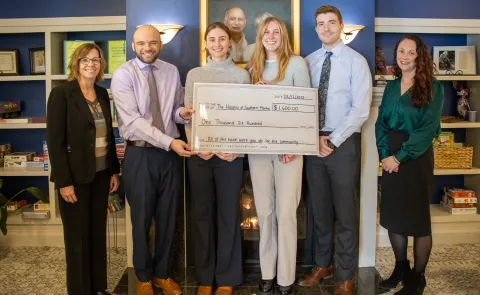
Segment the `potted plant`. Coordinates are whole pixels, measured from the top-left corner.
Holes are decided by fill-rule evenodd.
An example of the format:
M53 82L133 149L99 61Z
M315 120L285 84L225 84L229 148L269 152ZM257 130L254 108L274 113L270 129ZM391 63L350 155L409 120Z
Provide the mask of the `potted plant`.
M0 228L4 236L5 235L7 234L7 206L8 202L12 201L14 198L26 191L30 193L38 199L40 200L44 203L49 203L49 200L48 196L43 193L39 188L35 187L29 187L27 188L22 190L9 199L3 194L0 191ZM0 189L2 188L3 184L3 179L0 179Z

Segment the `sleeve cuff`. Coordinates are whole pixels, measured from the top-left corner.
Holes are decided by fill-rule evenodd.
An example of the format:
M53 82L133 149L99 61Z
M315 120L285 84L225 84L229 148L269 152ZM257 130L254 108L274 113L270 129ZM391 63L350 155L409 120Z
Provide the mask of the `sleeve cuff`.
M381 150L379 151L380 161L382 161L386 158L390 157L391 156L391 152L388 150Z
M181 110L185 107L180 107L176 110L175 115L175 121L180 124L186 124L190 122L190 120L186 120L181 117L180 114Z
M338 148L345 140L343 138L332 133L330 136L331 136L331 137L330 141Z
M409 160L410 158L410 157L407 152L406 152L402 149L395 154L395 158L401 163L403 163Z

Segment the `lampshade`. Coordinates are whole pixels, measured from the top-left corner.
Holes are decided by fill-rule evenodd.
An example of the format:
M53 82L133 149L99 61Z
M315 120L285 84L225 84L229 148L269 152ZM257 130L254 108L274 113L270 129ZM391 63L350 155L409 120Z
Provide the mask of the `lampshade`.
M162 33L161 35L161 39L163 44L167 44L169 42L174 38L178 31L182 29L183 27L182 25L170 24L151 24L151 26L155 27L158 31Z
M343 40L344 44L347 44L354 40L357 35L365 26L359 25L349 25L345 24L344 27L344 28L341 34L341 39Z

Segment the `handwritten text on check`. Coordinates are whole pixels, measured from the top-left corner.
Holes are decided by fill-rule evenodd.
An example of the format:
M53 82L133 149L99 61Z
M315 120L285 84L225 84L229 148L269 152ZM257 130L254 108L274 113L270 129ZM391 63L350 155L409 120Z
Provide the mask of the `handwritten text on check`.
M194 108L195 112L193 120L192 133L193 144L196 151L215 151L232 153L255 154L297 154L318 155L318 120L317 89L285 86L233 84L204 83L194 83Z

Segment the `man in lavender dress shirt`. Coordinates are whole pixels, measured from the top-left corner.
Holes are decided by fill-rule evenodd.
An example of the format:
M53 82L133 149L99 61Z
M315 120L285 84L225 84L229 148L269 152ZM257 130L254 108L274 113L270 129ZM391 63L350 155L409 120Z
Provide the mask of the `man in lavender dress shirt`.
M162 48L162 44L159 31L151 25L138 27L133 37L132 47L136 54L136 58L128 61L114 72L111 88L117 110L120 135L124 138L127 144L123 167L123 174L126 196L131 208L131 213L133 244L133 262L137 279L136 294L153 295L152 282L169 295L177 295L182 293L178 284L169 278L167 267L175 225L180 179L175 162L176 154L187 157L194 154L190 146L178 138L180 134L175 123L183 124L188 123L192 114L192 106L183 107L184 96L177 67L157 59ZM149 234L152 218L155 218L155 253L153 259L149 250Z

